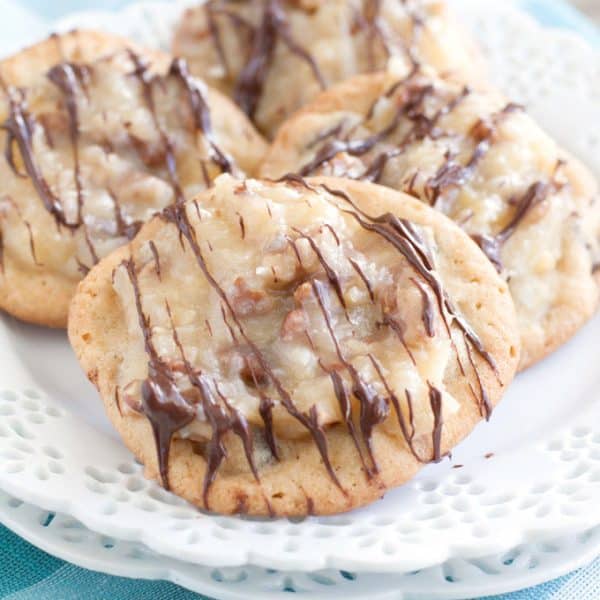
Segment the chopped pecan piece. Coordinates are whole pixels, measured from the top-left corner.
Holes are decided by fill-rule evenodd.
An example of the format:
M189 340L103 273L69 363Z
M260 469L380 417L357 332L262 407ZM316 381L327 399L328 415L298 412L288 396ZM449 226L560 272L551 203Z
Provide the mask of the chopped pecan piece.
M302 303L310 298L313 294L312 287L310 282L304 282L297 287L294 293L294 299L297 305L302 305Z
M296 309L289 312L286 316L282 324L281 331L281 336L284 341L291 341L299 336L304 334L306 328L305 315L304 311L301 309Z
M139 157L146 166L153 168L159 167L165 163L166 153L166 149L164 143L148 142L130 133L129 137Z
M273 300L263 291L249 288L245 280L241 277L236 279L234 283L235 289L231 299L232 306L237 315L244 317L250 316L263 315L269 312L273 306Z
M240 376L246 385L252 387L261 387L266 386L269 382L269 377L254 354L249 354L244 357L244 365L240 371Z

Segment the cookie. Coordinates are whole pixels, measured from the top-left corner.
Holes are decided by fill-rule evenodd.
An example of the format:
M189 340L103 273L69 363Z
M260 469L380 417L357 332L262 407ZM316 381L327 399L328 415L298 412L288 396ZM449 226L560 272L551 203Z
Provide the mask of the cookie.
M100 393L108 415L128 447L145 466L146 475L201 508L223 514L282 515L330 514L349 510L380 498L387 490L408 480L426 463L440 460L483 418L489 416L516 372L520 343L508 287L473 241L448 219L414 199L384 187L349 180L292 178L282 182L238 181L223 174L212 190L199 195L194 201L173 206L144 226L137 238L96 265L80 285L70 311L69 338L83 368Z
M175 34L173 46L175 55L184 57L189 61L191 71L233 98L268 137L272 137L283 120L312 99L325 88L359 73L383 70L390 56L409 64L420 62L467 80L483 80L484 70L478 49L449 11L446 2L434 0L251 0L244 2L230 2L226 0L210 0L185 12Z
M53 327L65 327L70 300L81 277L104 256L133 237L143 222L179 197L191 197L208 186L217 175L226 171L238 175L253 174L267 146L245 116L226 98L189 75L185 62L135 48L123 38L87 31L76 32L55 36L0 63L0 142L4 150L0 164L0 308L25 321Z
M414 69L409 75L381 74L359 76L324 93L282 127L263 166L262 176L276 178L286 173L334 175L372 181L410 194L454 219L476 241L508 282L515 303L522 339L521 369L535 363L569 339L591 317L598 305L599 292L594 273L599 267L600 205L597 185L592 175L577 161L569 156L519 107L493 91L475 91L434 75L430 71Z

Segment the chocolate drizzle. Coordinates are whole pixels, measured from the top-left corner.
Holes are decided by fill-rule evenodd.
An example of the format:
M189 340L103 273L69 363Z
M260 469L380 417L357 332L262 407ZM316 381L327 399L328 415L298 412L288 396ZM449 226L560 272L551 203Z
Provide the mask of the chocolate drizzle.
M10 113L8 118L0 128L7 132L5 151L5 159L17 177L29 177L46 209L54 218L57 224L73 229L78 227L80 223L68 223L61 201L54 193L41 172L34 158L33 140L36 123L33 117L29 112L24 92L13 88L7 88ZM14 148L15 141L18 147L25 168L26 174L19 171L15 163Z
M210 487L222 462L226 458L227 453L223 438L231 431L238 436L243 445L247 461L256 480L259 480L258 474L253 456L253 439L249 424L245 418L240 412L233 409L214 381L213 386L219 399L223 402L224 407L220 405L211 388L208 378L200 372L195 371L186 356L173 321L170 309L167 304L174 340L184 362L186 374L191 384L199 393L202 408L212 430L212 436L207 451L208 456L206 473L203 484L203 497L205 505L208 509L209 503L208 495Z
M424 463L428 460L422 458L417 452L413 444L415 433L412 396L408 389L404 390L409 413L409 418L407 423L397 395L392 390L383 374L381 367L372 355L368 355L370 360L377 373L379 378L382 383L395 410L399 426L410 451L415 458L420 462Z
M363 452L356 429L353 418L352 409L352 404L344 382L337 370L325 368L321 362L322 368L329 374L332 384L333 390L339 405L344 421L346 427L352 439L364 469L368 477L373 477L375 473L373 468L367 464Z
M213 7L214 2L208 1L203 7L207 22L209 32L220 62L229 77L230 70L223 44L218 24L215 18L215 13Z
M366 169L355 178L380 183L388 161L403 154L410 144L427 138L435 140L448 135L439 126L440 119L454 111L472 92L466 87L430 117L425 114L425 101L436 94L435 87L428 83L419 82L420 70L416 66L409 75L393 84L371 104L363 122L367 122L374 116L377 105L381 98L391 98L401 90L402 95L393 118L383 129L363 139L351 139L352 130L344 135L342 122L315 139L323 140L313 159L298 170L301 177L313 174L339 154L344 153L357 157L366 155L396 132L404 120L412 122L412 127L404 137L390 149L376 154L366 165ZM444 161L437 170L424 184L422 193L415 188L420 171L415 172L408 178L404 192L427 202L434 207L447 212L443 204L453 199L453 192L466 185L473 179L481 162L491 148L501 123L513 113L523 110L522 106L509 102L505 107L487 118L477 120L467 135L474 141L474 148L465 163L459 162L455 151L447 150ZM517 206L511 221L497 235L475 234L473 238L500 273L503 269L501 254L503 246L512 236L531 210L560 187L554 179L549 183L538 181L531 184L522 197L510 198L508 204ZM314 140L305 149L311 148L320 142Z
M433 416L434 418L434 424L432 434L432 442L434 455L432 460L435 462L439 462L442 457L441 450L442 430L443 426L442 395L440 391L429 383L429 398Z
M421 278L425 281L436 297L440 313L444 318L446 328L450 333L450 321L444 316L448 314L461 330L466 340L470 343L496 373L497 369L494 359L485 349L481 341L463 317L456 310L448 295L447 295L435 270L425 242L411 223L390 213L385 214L378 217L367 217L362 211L357 210L349 212L363 228L378 234L400 252ZM356 205L346 196L356 210Z
M69 118L69 130L73 156L74 172L74 180L77 197L77 225L83 227L86 243L91 255L93 263L97 263L99 259L90 237L88 229L85 225L83 213L84 199L81 176L79 153L79 137L80 127L77 102L78 89L86 85L90 76L89 67L68 63L63 63L53 67L47 74L48 79L58 88L65 97L66 107Z
M149 244L153 257L155 264L155 270L159 281L162 281L162 272L160 258L157 248L154 241L150 240Z
M363 0L363 9L355 15L353 33L360 31L366 33L367 43L367 62L369 71L374 71L381 67L376 60L377 41L379 42L388 60L393 54L393 42L401 42L406 57L411 64L416 65L419 61L416 50L416 42L424 22L422 18L411 11L406 5L405 0L400 0L408 14L412 25L412 35L410 40L404 40L399 36L389 37L384 26L385 21L381 13L382 5L382 0Z
M457 163L455 155L449 150L446 154L446 161L440 167L435 175L429 179L425 186L425 194L431 205L437 208L443 195L451 189L463 186L473 178L479 165L491 147L499 125L512 113L522 110L521 106L510 102L504 108L487 119L479 119L472 128L469 135L474 139L476 146L465 166Z
M382 130L363 139L351 139L346 135L341 138L329 139L317 152L313 159L299 170L299 175L303 177L307 176L319 169L322 165L328 162L340 153L346 153L352 156L361 156L366 154L374 148L379 143L384 140L396 131L400 123L403 116L410 113L413 108L421 103L430 90L420 89L408 100L399 106L391 123Z
M314 239L299 230L291 230L296 237L287 240L297 254L296 241L305 238L318 259L321 269L309 278L311 292L321 315L335 355L333 363L318 357L319 365L329 378L342 418L342 422L353 442L367 478L375 478L379 472L374 441L375 431L394 411L410 452L421 463L442 458L443 394L428 382L428 393L433 419L431 457L421 456L414 446L415 430L413 400L410 390L404 390L405 409L387 380L382 365L370 354L369 360L385 392L381 394L375 381L368 381L347 356L335 331L332 301L346 311L340 276L331 267ZM183 364L177 374L185 376L195 393L182 393L177 386L173 368L159 357L153 344L149 319L144 315L139 284L133 262L129 260L125 264L133 288L148 361L148 376L142 387L143 412L148 416L153 428L163 483L167 486L169 448L174 434L196 418L196 405L200 406L213 434L202 452L206 462L203 496L205 506L209 507L209 491L227 454L226 437L231 432L241 440L249 467L256 481L261 482L254 460L253 436L249 425L242 413L232 405L213 378L195 369L186 357L167 303L173 338ZM273 422L273 410L277 404L305 428L312 438L332 482L345 494L330 458L326 433L316 403L302 413L263 353L249 336L229 297L209 269L184 203L176 203L163 211L162 218L177 228L182 245L189 248L204 279L220 300L223 322L229 330L233 347L245 359L245 383L256 391L260 399L259 411L264 427L264 438L275 461L280 458ZM389 214L373 217L361 211L346 192L321 187L350 206L337 208L353 217L362 228L380 237L395 248L417 274L413 281L423 297L422 321L428 335L434 337L434 299L450 338L453 323L462 333L466 348L480 387L480 402L492 409L471 352L475 350L496 374L495 362L466 321L454 307L437 274L431 253L423 237L411 223ZM404 340L404 324L390 315L384 315L382 326L387 326L399 337L414 363L414 358ZM367 288L372 303L378 299L357 261L348 259ZM318 190L296 176L289 181L289 185L302 185L313 192ZM160 275L158 251L154 245L156 272ZM356 415L352 402L357 402Z
M109 189L109 194L113 200L115 218L116 234L120 237L124 237L131 241L137 234L143 225L142 221L135 221L128 223L123 213L122 207L116 195Z
M387 58L391 57L392 51L389 42L383 31L380 17L382 0L365 0L363 3L363 12L358 12L355 16L355 30L363 31L366 35L367 39L367 49L368 67L369 71L374 71L376 67L376 44L379 39Z
M202 132L209 146L211 160L224 172L233 172L234 166L232 161L218 145L215 140L210 117L210 110L200 84L190 76L186 63L183 59L175 58L171 64L168 75L179 80L185 91L194 120L195 127ZM173 143L160 123L156 111L153 93L153 88L158 79L149 72L147 64L134 51L128 50L130 57L135 67L133 74L137 77L142 87L146 105L151 113L155 126L160 135L165 153L164 163L175 195L176 202L180 203L185 200L183 191L178 177L177 164Z
M185 205L177 204L166 209L163 213L163 217L177 227L181 237L187 241L194 255L196 262L209 286L214 290L222 302L224 319L230 318L237 331L237 336L232 328L232 337L234 344L239 345L238 334L251 353L257 365L272 384L282 405L290 415L308 430L316 444L324 464L332 480L340 490L343 490L331 464L327 447L327 440L323 429L319 421L317 407L313 406L308 413L301 413L294 404L291 396L269 365L266 359L255 343L248 336L227 295L209 271L200 247L196 238L196 233L188 218ZM267 433L266 437L273 452L276 458L274 434L272 430L271 404L261 400L261 413ZM216 459L209 459L209 464L216 464Z
M187 64L182 58L175 58L172 63L168 74L179 79L185 90L188 98L197 129L202 132L210 147L210 157L217 166L224 172L231 173L235 169L232 160L217 144L212 127L209 107L203 91L199 81L191 77Z
M434 320L435 316L434 309L431 299L427 290L421 281L413 279L413 283L417 286L422 296L423 305L422 314L422 319L426 333L431 338L435 337L435 331Z
M389 413L387 400L378 395L374 387L362 379L354 366L348 361L344 355L332 324L331 317L327 304L327 295L324 288L324 284L315 278L312 282L312 289L325 322L328 333L334 346L337 357L351 378L352 386L352 393L359 402L360 406L360 415L359 420L362 437L366 445L372 467L367 473L378 473L378 467L372 443L372 437L375 426L381 424L387 417ZM334 385L334 391L339 392ZM338 396L338 401L342 400Z
M270 68L277 43L281 41L291 53L307 64L321 89L325 89L326 83L317 64L311 54L294 39L284 8L280 0L264 0L261 22L252 34L251 50L244 66L239 74L236 82L234 95L236 102L250 118L254 117L260 100L263 94L265 84ZM227 63L222 52L222 47L216 36L212 36L224 66L227 68ZM209 7L214 4L214 0L209 3Z
M74 184L77 201L77 215L72 219L68 219L63 204L46 179L35 157L34 147L36 128L43 130L45 142L53 149L55 145L55 139L42 117L38 122L28 109L26 91L6 85L4 81L0 82L8 100L9 116L0 127L6 131L6 142L4 152L6 162L17 177L30 179L47 212L53 217L58 227L66 227L72 232L81 230L93 265L100 259L94 246L84 214L86 191L83 186L80 159L81 128L78 104L83 97L91 101L91 84L94 72L92 65L61 62L47 71L47 78L60 92L64 100L64 106L68 119L68 131L72 154ZM232 172L236 170L233 160L218 146L211 123L210 110L201 84L190 76L184 61L175 58L167 75L151 75L147 64L139 56L129 49L128 54L134 66L133 74L141 84L143 98L161 138L164 153L158 154L158 160L163 161L177 202L183 202L185 198L178 176L175 152L172 142L160 123L156 109L153 90L156 84L161 86L168 77L179 82L185 93L193 117L194 127L202 133L208 147L209 159L223 172ZM142 223L138 221L131 222L126 216L116 194L108 189L114 204L114 235L131 240L138 232ZM91 268L78 257L74 257L84 274ZM143 142L132 139L135 148L141 155L144 151ZM23 166L23 171L16 165L15 144L19 151ZM104 151L110 153L116 151L108 141ZM210 178L206 172L206 185L210 186ZM29 230L31 238L31 227L26 223Z
M148 359L148 378L142 382L142 407L152 426L158 455L159 471L165 488L169 489L168 472L168 462L171 443L174 434L192 422L196 417L196 407L181 391L175 379L173 370L158 354L154 346L150 321L144 314L141 300L142 296L134 263L131 259L124 263L133 288L139 324L143 334L145 348ZM208 379L200 372L195 371L186 357L174 323L168 303L166 307L170 318L174 341L180 353L189 382L197 392L201 406L213 432L208 449L207 468L203 488L205 504L208 508L208 491L219 467L226 455L223 438L230 430L242 440L250 468L258 480L258 475L253 459L253 447L252 436L249 425L241 413L232 409L213 382L213 386L218 396L223 402L225 408L217 401Z
M412 363L416 366L416 360L412 352L406 342L405 337L406 324L398 317L394 318L390 315L384 312L382 324L390 328L395 334L408 355Z
M339 190L334 190L323 184L322 188L331 194L346 201L354 210L346 210L363 228L376 234L383 238L402 254L415 271L424 281L435 295L440 313L444 319L444 323L450 337L450 318L460 329L466 341L470 343L493 371L497 374L497 367L493 358L485 349L481 341L464 318L456 309L445 291L434 267L432 258L425 242L416 229L411 223L390 213L375 217L371 217L359 209L347 193Z
M137 78L141 86L146 106L151 113L154 125L160 136L164 152L164 161L172 189L174 193L176 202L180 203L185 201L183 190L180 183L177 168L177 164L174 149L171 140L161 125L156 111L153 93L154 79L148 69L148 65L133 50L129 49L128 52L134 67L133 75Z
M82 220L83 195L80 173L79 151L78 144L80 127L77 103L78 88L85 85L90 75L88 68L85 66L76 65L71 63L65 63L54 66L47 74L48 78L63 94L66 100L66 106L69 117L69 129L73 153L74 173L77 194L78 206L78 220L80 224Z
M196 410L183 396L175 380L173 370L165 363L156 350L153 341L150 321L144 313L142 303L142 295L134 262L130 259L124 263L130 281L133 289L139 325L143 335L145 350L148 357L148 377L142 384L142 404L144 413L148 418L151 424L158 453L158 462L160 475L165 488L169 490L168 469L169 454L172 438L175 433L193 421L196 416Z
M354 139L350 137L355 127L344 135L342 123L315 138L324 140L313 159L299 169L298 173L303 177L313 174L339 154L346 153L355 157L363 157L396 132L405 121L412 125L407 133L389 149L378 153L367 162L364 172L355 177L377 183L381 181L388 161L402 155L411 144L427 139L437 140L452 135L439 128L441 119L453 112L472 92L467 86L429 117L426 113L426 102L438 94L436 87L426 79L420 81L421 71L416 65L408 76L395 82L372 103L363 120L364 125L373 118L377 106L382 98L389 99L400 92L397 109L390 123L381 130L363 139ZM469 134L475 140L475 148L465 165L458 163L455 154L449 150L437 171L426 183L423 194L431 205L438 207L441 199L450 190L465 185L474 175L478 166L490 148L498 126L506 117L523 108L516 104L510 103L486 120L482 119L476 122ZM407 193L418 196L414 188L418 172L409 179ZM307 147L308 150L319 143L313 140Z
M511 220L500 232L495 235L472 235L473 239L477 243L488 258L496 267L500 273L503 268L501 257L501 252L504 245L514 234L521 223L527 216L534 207L545 201L547 197L557 189L557 185L554 181L547 183L539 181L530 186L522 197L513 199L513 203L516 204L516 210Z
M295 230L296 233L300 233L299 238L307 240L325 272L328 280L330 284L334 289L339 301L347 316L347 308L343 293L341 282L335 270L330 267L318 246L312 237L303 234L297 230Z
M363 139L354 139L350 137L352 130L343 136L339 130L325 137L326 141L318 150L314 158L298 170L300 176L307 176L314 173L338 154L345 153L355 157L361 157L375 149L378 144L384 141L396 132L405 120L411 123L411 127L401 140L390 149L376 154L364 171L357 178L377 183L381 180L386 166L390 159L397 157L404 153L410 144L425 139L438 139L445 134L438 126L440 120L455 109L471 92L467 87L429 118L425 113L425 102L436 94L435 86L428 84L417 84L412 81L419 70L413 70L407 77L395 83L382 95L386 98L391 98L401 86L405 92L390 123L381 130ZM373 118L379 98L370 107L365 118L365 123ZM338 136L331 140L332 135Z
M290 12L304 10L309 13L320 10L318 6L305 8L298 3L281 0L249 0L248 4L259 12L258 24L254 25L237 13L236 4L219 0L209 0L204 7L207 33L228 79L234 78L234 97L236 102L250 118L254 118L263 95L278 43L282 43L290 53L307 65L314 79L323 90L328 84L314 55L296 39L288 16ZM419 61L416 50L417 41L425 20L403 2L404 10L410 20L412 28L410 39L404 40L400 34L387 29L382 15L382 0L362 0L350 23L352 35L364 34L366 41L367 71L374 71L383 67L386 60L396 52L395 46L400 45L411 65L416 66ZM231 63L222 38L218 16L226 17L235 34L247 49L240 72L236 76L232 74ZM377 60L378 45L383 49L385 60Z
M375 301L375 297L372 285L366 276L358 263L352 259L348 259L354 269L357 273L365 285L369 295L371 302L374 303Z

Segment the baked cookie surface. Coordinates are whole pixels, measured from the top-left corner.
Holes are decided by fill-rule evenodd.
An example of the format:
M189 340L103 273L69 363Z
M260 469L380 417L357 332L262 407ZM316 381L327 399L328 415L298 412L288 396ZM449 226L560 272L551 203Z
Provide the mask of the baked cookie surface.
M481 419L489 416L515 373L520 346L514 309L506 284L472 241L449 220L415 200L381 186L334 178L241 183L223 174L212 188L186 204L177 204L149 222L129 245L119 249L95 266L79 287L70 311L69 338L83 368L99 390L108 415L128 447L145 465L147 475L198 506L222 514L285 515L332 514L367 504L408 479L426 463L442 459Z
M101 258L130 239L148 218L181 196L190 197L205 189L219 173L253 174L267 147L247 119L228 99L189 76L185 62L138 49L122 38L83 30L53 37L0 63L0 142L5 152L0 160L0 308L26 321L56 327L66 327L68 304L81 277Z
M592 175L576 160L567 155L520 107L489 91L475 91L436 76L429 71L415 69L407 75L379 74L360 76L332 88L283 125L262 167L262 177L277 178L287 173L333 175L375 182L407 193L438 209L459 224L480 246L508 282L515 303L522 339L521 369L535 363L569 339L596 311L599 295L596 273L600 260L600 204L597 184Z
M454 20L445 2L437 0L255 0L236 2L225 0L210 0L204 4L187 10L181 20L174 38L174 54L188 59L192 73L202 77L211 85L233 97L266 135L271 138L283 120L312 99L326 87L360 73L382 70L391 56L407 63L421 62L432 66L441 72L450 72L464 80L481 80L483 69L478 50L468 36Z

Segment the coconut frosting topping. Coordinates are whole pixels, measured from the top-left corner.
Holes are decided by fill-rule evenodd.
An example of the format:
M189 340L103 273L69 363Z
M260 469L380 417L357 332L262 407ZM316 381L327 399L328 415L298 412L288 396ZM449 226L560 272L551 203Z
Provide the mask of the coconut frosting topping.
M130 50L124 50L87 64L66 62L57 64L26 89L13 87L2 81L0 100L3 106L4 158L0 163L3 185L0 200L0 256L7 255L24 267L38 267L76 281L104 256L133 237L144 221L176 200L190 197L206 188L219 173L239 174L255 166L260 156L236 163L232 139L232 123L214 122L210 94L203 84L190 76L183 60L174 60L166 72L154 72L144 58ZM244 119L236 137L255 135Z
M473 74L474 79L479 76L477 62L463 32L449 18L446 2L435 0L255 0L240 2L225 0L211 0L186 11L175 36L175 53L187 57L193 72L200 75L217 88L231 95L239 105L265 133L272 134L285 118L328 86L358 73L383 70L388 60L393 57L408 65L419 63L433 66L443 72L450 71L458 75Z
M323 97L285 125L262 169L263 176L277 178L286 173L336 176L371 181L410 194L447 215L470 235L509 282L525 343L524 363L544 353L543 347L565 338L560 331L547 332L555 320L570 328L578 319L573 299L581 299L580 314L590 316L598 303L598 289L592 273L600 258L600 204L597 186L590 174L552 141L525 112L523 107L506 101L497 93L477 91L439 77L426 69L415 67L406 75L391 71L342 86ZM563 310L573 311L574 317L555 316Z
M177 204L163 211L160 237L134 244L131 255L113 271L113 284L126 324L129 356L120 365L117 380L117 398L122 414L147 416L154 431L163 483L168 486L168 456L172 438L189 439L206 459L205 495L227 455L225 440L234 435L242 442L249 469L259 479L261 466L279 458L278 440L312 438L332 479L337 480L328 456L327 428L342 425L353 439L367 475L378 472L377 456L370 441L376 427L403 439L419 462L440 461L444 418L457 411L464 398L456 399L446 387L446 370L459 363L469 402L475 402L484 418L493 410L480 376L481 368L496 373L496 363L445 287L433 230L389 214L374 215L362 210L346 192L315 182L292 178L279 184L247 180L244 184L222 175L212 193L199 201Z

